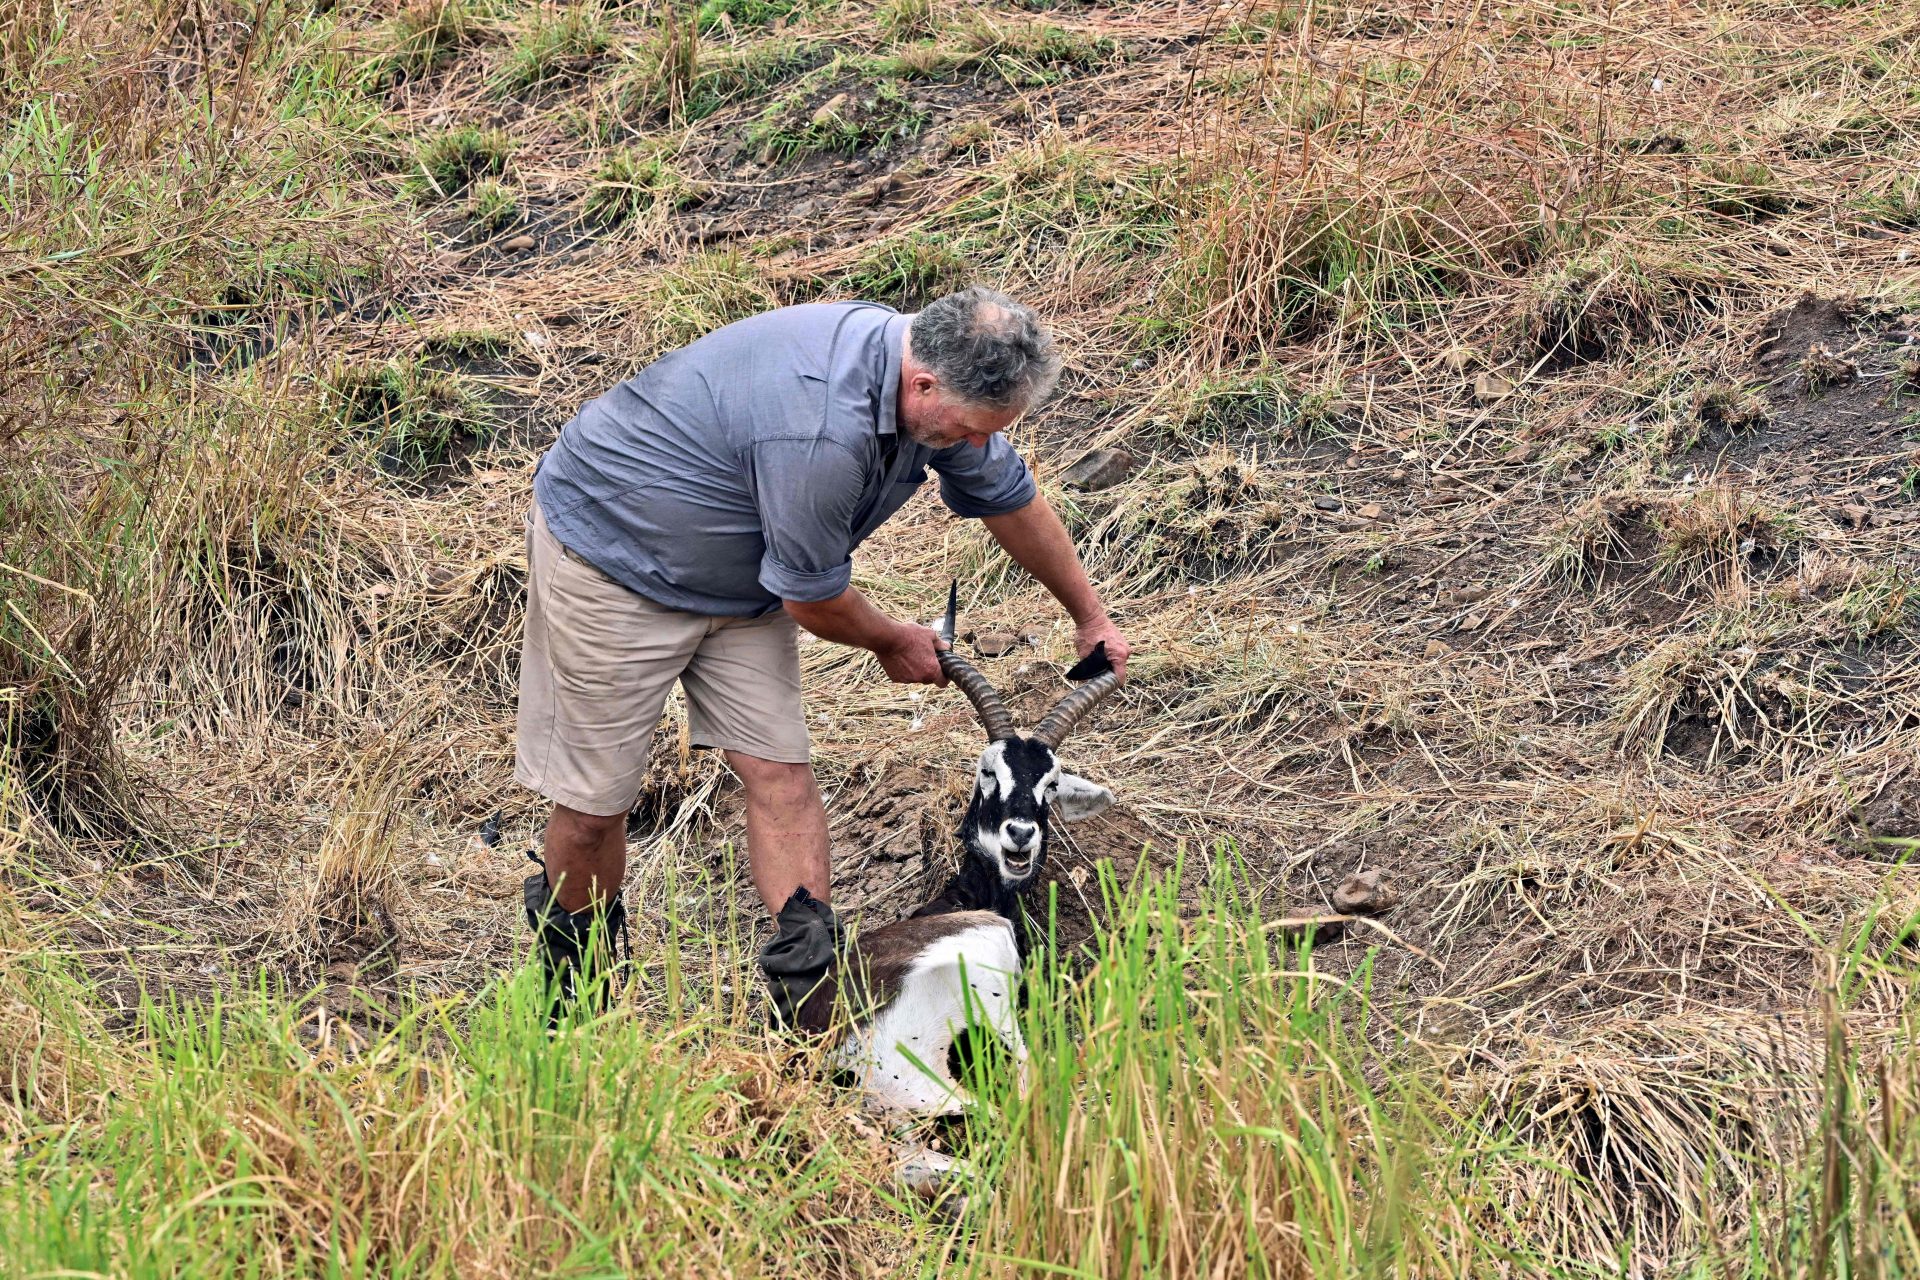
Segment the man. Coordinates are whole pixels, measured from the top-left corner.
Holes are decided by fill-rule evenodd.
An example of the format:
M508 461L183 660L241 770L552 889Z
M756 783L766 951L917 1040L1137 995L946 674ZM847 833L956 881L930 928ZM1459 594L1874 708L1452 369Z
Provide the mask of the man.
M799 904L830 925L829 838L801 702L796 624L824 639L870 650L894 682L944 684L933 630L887 616L850 585L852 550L912 496L931 468L950 510L983 521L1003 548L1048 588L1074 618L1082 656L1100 642L1123 674L1129 647L1088 582L1067 533L1002 433L1053 388L1060 362L1052 339L1030 309L984 288L968 288L909 316L866 302L787 307L727 326L660 359L583 408L539 464L528 523L529 587L515 778L554 802L544 841L544 870L527 879L526 908L547 972L568 996L583 959L624 927L625 820L645 777L647 748L673 681L683 684L693 745L721 749L744 786L750 876L771 913Z

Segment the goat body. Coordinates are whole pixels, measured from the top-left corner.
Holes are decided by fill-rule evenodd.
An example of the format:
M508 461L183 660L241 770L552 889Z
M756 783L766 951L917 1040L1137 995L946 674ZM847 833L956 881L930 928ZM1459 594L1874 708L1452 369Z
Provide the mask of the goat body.
M1024 1078L1027 1050L1016 1019L1015 994L1022 966L1011 921L991 911L964 911L935 916L916 917L881 928L859 942L858 955L869 963L868 993L879 998L871 1017L857 1022L834 1052L835 1066L850 1073L876 1110L946 1115L960 1110L968 1100L959 1079L956 1043L963 1034L985 1034L998 1040ZM905 963L878 981L876 960Z

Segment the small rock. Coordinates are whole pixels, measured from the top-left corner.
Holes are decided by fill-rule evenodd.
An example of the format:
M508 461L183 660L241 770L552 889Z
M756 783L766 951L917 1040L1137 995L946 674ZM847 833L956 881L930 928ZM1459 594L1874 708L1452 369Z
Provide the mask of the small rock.
M975 641L975 648L983 657L994 658L1003 656L1019 645L1021 639L1017 634L1009 631L994 631L980 634Z
M818 108L811 118L811 124L816 127L826 127L836 122L849 102L850 96L847 92L841 92L830 98Z
M1398 902L1398 894L1388 885L1383 882L1383 872L1376 867L1348 875L1335 889L1332 896L1332 904L1335 910L1343 914L1356 915L1376 915L1391 909Z
M1471 585L1457 589L1453 594L1452 598L1462 603L1473 603L1485 598L1491 593L1487 587L1480 585Z
M1512 395L1514 388L1512 383L1501 375L1488 371L1484 371L1476 376L1473 386L1474 397L1479 403L1486 404L1498 403Z
M1437 639L1429 639L1424 650L1424 657L1431 659L1447 655L1450 651L1448 646L1443 642Z
M1472 348L1462 345L1458 345L1448 349L1441 357L1442 365L1451 372L1457 374L1462 374L1476 362L1477 357Z
M535 248L536 242L533 236L526 234L521 234L504 241L502 247L507 252L524 252Z
M1463 630L1477 630L1486 624L1487 618L1484 613L1476 611L1467 615L1460 624Z
M1370 502L1360 507L1356 514L1365 520L1379 520L1383 514L1383 507L1378 503Z
M1392 483L1398 484L1405 483L1408 478L1408 473L1406 469L1402 468L1397 468L1389 472L1387 479Z
M1062 481L1069 486L1087 491L1104 490L1120 483L1130 475L1134 464L1133 456L1123 449L1096 449L1082 456L1063 473Z
M1840 508L1840 515L1844 523L1851 529L1864 529L1872 523L1872 513L1870 508L1861 504L1846 504Z
M1343 505L1339 499L1329 496L1321 496L1313 499L1314 508L1324 511L1339 511Z

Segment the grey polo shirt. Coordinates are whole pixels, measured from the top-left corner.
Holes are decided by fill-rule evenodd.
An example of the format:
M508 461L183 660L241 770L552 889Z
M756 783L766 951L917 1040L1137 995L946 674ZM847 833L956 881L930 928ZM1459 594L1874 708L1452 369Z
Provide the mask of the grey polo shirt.
M907 501L934 470L945 505L964 518L1018 511L1036 495L1031 473L1001 434L982 449L963 444L936 452L897 432L896 411L906 317L878 303L828 303L786 307L729 325L661 358L581 409L541 461L533 486L548 526L562 544L620 584L666 607L717 616L762 616L786 601L830 600L849 586L853 549Z

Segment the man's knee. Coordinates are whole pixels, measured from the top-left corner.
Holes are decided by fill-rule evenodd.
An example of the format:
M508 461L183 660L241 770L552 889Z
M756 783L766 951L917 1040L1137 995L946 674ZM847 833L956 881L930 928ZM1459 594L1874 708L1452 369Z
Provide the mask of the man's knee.
M625 815L592 815L555 803L548 827L549 840L557 840L571 848L591 849L599 847L616 832L624 828Z
M750 794L789 797L802 797L817 790L817 784L810 764L771 761L729 750L727 757L729 764L740 777L743 785Z

